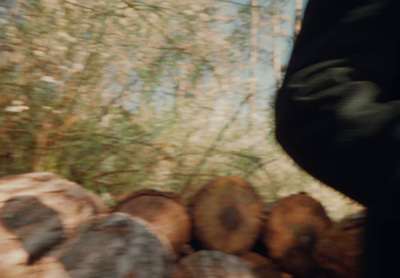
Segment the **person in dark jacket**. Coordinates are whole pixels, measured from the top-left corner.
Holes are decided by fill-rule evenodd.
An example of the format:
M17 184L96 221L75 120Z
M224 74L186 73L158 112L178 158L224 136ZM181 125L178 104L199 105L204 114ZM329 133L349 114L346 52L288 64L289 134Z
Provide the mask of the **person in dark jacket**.
M363 277L390 277L399 262L400 247L399 243L400 185L400 109L399 40L400 12L398 0L309 0L304 16L301 30L295 44L282 87L277 94L276 104L276 138L286 151L302 168L321 181L363 204L367 207L367 217L365 241L364 272Z

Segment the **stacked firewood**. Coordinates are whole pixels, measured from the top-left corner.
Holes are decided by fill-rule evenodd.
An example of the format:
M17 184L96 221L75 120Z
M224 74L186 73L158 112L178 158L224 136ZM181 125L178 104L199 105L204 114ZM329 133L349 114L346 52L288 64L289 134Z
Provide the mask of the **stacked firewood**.
M319 202L305 193L300 193L277 200L274 204L265 205L259 194L250 183L239 177L222 177L214 179L204 186L185 203L177 193L148 189L140 190L123 199L112 209L108 209L97 196L90 193L77 184L50 173L30 173L0 178L0 277L61 278L65 277L82 278L96 277L115 278L285 278L293 277L304 278L353 278L360 277L359 273L364 215L351 216L338 222L330 219Z

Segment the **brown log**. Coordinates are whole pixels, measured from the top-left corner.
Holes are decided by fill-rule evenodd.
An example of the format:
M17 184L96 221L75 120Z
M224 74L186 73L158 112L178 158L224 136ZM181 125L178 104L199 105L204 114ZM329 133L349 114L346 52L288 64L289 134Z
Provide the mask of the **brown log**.
M290 273L298 277L311 277L316 267L312 255L316 243L321 236L331 225L331 220L327 215L323 206L316 200L304 193L300 193L286 197L278 201L271 211L267 221L264 241L267 247L269 256L286 272Z
M278 267L269 259L257 253L253 252L247 252L237 256L248 263L255 277L260 278L283 278L285 277L283 273L279 271Z
M218 251L210 250L202 250L191 255L184 257L177 265L174 270L173 278L248 278L257 278L253 274L248 264L236 256Z
M361 278L361 261L363 240L363 236L366 213L359 213L345 218L342 220L333 224L331 229L327 230L321 235L321 239L317 242L314 253L314 258L320 268L328 273L331 278Z
M153 225L157 232L163 234L169 241L177 257L182 251L183 246L189 242L191 237L191 221L188 213L177 194L170 192L164 192L156 190L146 189L134 193L122 201L115 207L114 211L119 212L124 212L147 221Z
M60 242L64 238L69 236L76 227L96 214L106 211L106 207L101 204L101 200L95 196L89 193L77 184L50 173L41 173L37 172L13 176L4 177L0 179L0 274L3 270L13 268L18 271L19 266L22 272L25 266L31 264Z
M199 242L202 248L217 250L229 253L238 253L250 250L253 246L261 231L264 214L263 204L260 196L248 182L238 177L221 177L213 180L204 186L191 200L189 204L189 212L192 218L194 235Z

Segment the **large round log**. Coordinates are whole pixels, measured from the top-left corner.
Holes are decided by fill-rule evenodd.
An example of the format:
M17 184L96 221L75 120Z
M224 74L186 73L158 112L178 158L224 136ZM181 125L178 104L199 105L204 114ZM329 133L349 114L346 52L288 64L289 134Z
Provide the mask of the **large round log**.
M122 201L115 207L114 211L119 212L124 212L147 221L153 225L157 232L162 234L169 240L176 255L179 255L182 251L183 246L189 242L191 237L191 223L189 215L185 207L180 200L177 194L170 192L164 192L156 190L144 189L134 193Z
M347 217L340 221L333 224L331 229L327 230L321 235L321 239L317 242L314 253L314 258L321 270L328 273L331 278L361 278L361 261L365 220L366 214L364 213L359 213Z
M114 213L110 215L101 215L94 218L81 225L73 236L32 266L31 275L22 277L47 278L65 278L107 278L111 277L116 278L170 278L174 267L174 256L167 240L158 234L147 222L124 213Z
M256 278L253 274L248 264L244 261L233 255L232 255L218 251L210 250L202 250L191 255L184 257L177 265L174 270L173 278L249 278Z
M202 248L217 250L229 253L238 253L250 250L260 234L262 226L264 212L262 199L251 185L251 184L239 177L221 177L213 180L204 186L191 200L189 204L189 210L193 223L193 229L195 238L200 244Z
M4 177L0 179L0 273L5 269L12 269L24 271L24 267L36 261L64 238L69 236L77 226L97 214L106 211L106 207L97 196L89 193L77 184L50 173L41 173L37 172L13 176Z
M275 204L270 213L267 221L264 241L268 249L268 253L271 258L278 263L283 270L298 277L310 277L316 268L312 255L316 243L321 236L331 225L331 220L327 215L324 208L318 201L304 193L300 193L286 197L280 200Z

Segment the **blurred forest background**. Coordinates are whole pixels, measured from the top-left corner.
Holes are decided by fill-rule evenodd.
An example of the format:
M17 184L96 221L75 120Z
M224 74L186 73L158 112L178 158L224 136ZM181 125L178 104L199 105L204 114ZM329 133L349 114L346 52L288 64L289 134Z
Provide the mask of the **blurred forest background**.
M305 191L323 203L331 217L338 218L361 209L359 205L317 181L301 170L286 155L274 140L273 100L283 75L294 39L294 31L304 2L292 0L21 0L1 0L0 5L0 176L36 171L49 171L76 182L101 196L112 206L114 200L134 190L145 188L155 188L180 192L188 196L209 180L217 176L234 175L243 177L254 185L267 202L295 192Z

